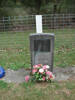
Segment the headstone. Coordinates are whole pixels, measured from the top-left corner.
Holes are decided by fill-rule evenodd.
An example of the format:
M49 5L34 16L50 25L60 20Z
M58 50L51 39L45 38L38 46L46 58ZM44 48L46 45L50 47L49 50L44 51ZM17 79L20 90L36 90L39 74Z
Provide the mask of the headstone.
M30 37L30 44L31 58L31 63L32 67L30 68L33 68L33 65L40 64L46 65L50 65L50 71L53 71L53 61L54 47L54 34L47 33L43 33L42 30L42 15L36 15L36 33L35 34L31 34ZM36 34L37 33L39 34Z
M53 71L53 62L54 48L54 34L46 33L41 33L37 34L31 34L30 37L30 44L31 58L31 64L33 68L33 65L39 64L48 65L50 66L50 71Z

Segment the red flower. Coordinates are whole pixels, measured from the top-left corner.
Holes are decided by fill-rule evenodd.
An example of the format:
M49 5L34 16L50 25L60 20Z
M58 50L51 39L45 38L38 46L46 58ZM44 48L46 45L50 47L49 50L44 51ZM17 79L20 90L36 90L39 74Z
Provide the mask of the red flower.
M44 82L46 78L43 76L43 80Z

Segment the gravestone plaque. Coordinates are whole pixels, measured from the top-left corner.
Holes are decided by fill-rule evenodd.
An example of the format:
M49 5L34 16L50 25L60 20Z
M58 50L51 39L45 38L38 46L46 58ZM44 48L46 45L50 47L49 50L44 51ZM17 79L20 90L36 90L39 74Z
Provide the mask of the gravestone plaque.
M53 61L54 47L54 34L44 33L39 34L41 33L37 34L31 34L30 37L30 44L31 58L31 62L32 66L38 64L49 65L50 66L50 70L53 71Z

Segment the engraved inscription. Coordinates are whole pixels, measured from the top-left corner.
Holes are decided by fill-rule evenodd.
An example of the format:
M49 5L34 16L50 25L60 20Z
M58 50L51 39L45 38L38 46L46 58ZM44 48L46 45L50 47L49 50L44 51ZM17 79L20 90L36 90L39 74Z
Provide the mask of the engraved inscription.
M42 53L40 52L36 54L35 57L35 64L46 64L50 65L51 61L51 57L49 56L51 56L50 52L46 52Z

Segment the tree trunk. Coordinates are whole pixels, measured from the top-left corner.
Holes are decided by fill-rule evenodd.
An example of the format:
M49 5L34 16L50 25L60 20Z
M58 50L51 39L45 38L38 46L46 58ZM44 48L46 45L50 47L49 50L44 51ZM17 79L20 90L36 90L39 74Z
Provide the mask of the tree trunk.
M54 15L57 11L57 4L54 4L53 11Z
M41 0L36 0L36 2L37 14L41 13L40 12L41 4Z

